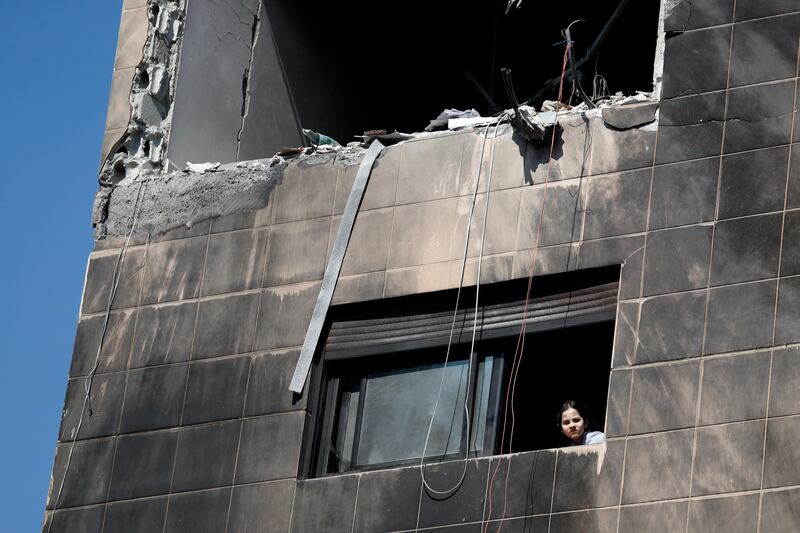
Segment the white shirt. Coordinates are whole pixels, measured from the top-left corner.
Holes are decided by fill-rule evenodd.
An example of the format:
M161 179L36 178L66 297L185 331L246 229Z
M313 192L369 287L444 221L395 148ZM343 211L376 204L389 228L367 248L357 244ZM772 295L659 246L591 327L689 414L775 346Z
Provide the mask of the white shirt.
M580 445L596 444L601 443L605 441L605 436L603 432L597 431L585 432L580 442L573 442L571 445L575 446Z

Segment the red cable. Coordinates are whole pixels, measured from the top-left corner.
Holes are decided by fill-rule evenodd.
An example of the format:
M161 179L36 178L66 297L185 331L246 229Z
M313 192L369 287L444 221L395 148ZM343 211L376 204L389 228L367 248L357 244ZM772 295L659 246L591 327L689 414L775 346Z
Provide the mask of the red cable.
M563 87L569 50L573 43L568 42L566 46L563 60L553 129L543 192L542 202L532 256L531 264L525 301L523 310L522 323L510 373L512 386L507 389L504 404L503 426L501 434L500 455L503 454L507 424L507 418L510 400L511 420L511 434L509 438L508 452L511 454L515 421L514 399L517 377L521 363L525 336L528 307L531 295L534 272L538 253L541 231L549 181L550 171L556 133L558 115L563 94ZM488 494L488 512L483 533L487 533L492 510L492 489L500 464L499 459L490 480ZM511 466L511 457L509 457L508 466L505 476L503 512L500 521L500 525L495 533L500 533L505 518L508 488Z

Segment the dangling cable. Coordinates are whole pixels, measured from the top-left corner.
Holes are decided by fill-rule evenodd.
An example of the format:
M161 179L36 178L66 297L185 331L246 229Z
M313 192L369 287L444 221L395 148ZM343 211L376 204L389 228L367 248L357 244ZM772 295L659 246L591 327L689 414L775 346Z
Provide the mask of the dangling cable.
M510 385L507 390L504 402L503 421L499 454L502 455L505 443L509 405L511 413L511 434L509 438L508 452L511 453L513 449L513 435L515 418L514 401L517 377L521 363L527 322L528 308L532 290L534 272L537 258L549 182L551 163L553 158L554 146L560 106L556 106L555 115L555 125L552 131L551 142L540 211L534 244L523 310L522 321L510 372ZM488 510L486 522L482 528L482 533L487 533L492 511L492 489L501 461L498 460L491 477L488 490ZM558 103L563 98L563 87L570 50L572 43L568 39L563 57L558 95ZM503 510L498 528L495 533L500 533L506 513L508 488L508 482L510 475L511 457L506 470L504 485Z
M508 2L505 11L505 15L508 15L512 9L512 8L517 9L521 8L522 0L508 0Z
M601 31L595 39L583 57L575 63L576 69L581 68L596 52L602 43L630 0L620 0L620 2ZM550 90L556 87L559 83L559 78L555 77L546 82L541 90L532 97L527 100L527 105L533 105Z
M472 200L468 221L459 285L457 292L455 310L453 316L439 388L427 431L420 463L421 480L427 492L444 498L454 493L461 485L466 477L470 448L470 437L471 433L469 407L468 403L469 395L465 393L464 412L466 423L466 442L464 462L464 466L461 476L454 486L444 491L433 489L428 483L425 477L425 458L435 416L441 397L452 345L452 340L458 313L460 296L463 285L471 232L471 225L480 184L484 154L489 131L491 125L487 125L484 131L481 154L479 161L478 174ZM467 375L470 376L471 355L474 350L477 329L478 303L483 248L489 204L490 192L494 155L494 145L490 160L489 177L487 183L487 197L478 262L478 276L476 284L475 310L470 350L470 358L468 362ZM503 114L495 127L494 140L497 136L497 129L502 122L508 118L507 114Z
M574 24L584 21L579 19L574 21L568 25L564 32L564 36L568 42L567 47L568 55L572 77L572 90L570 98L577 93L585 104L591 109L595 108L596 106L586 94L583 89L578 78L574 55L574 43L571 37L571 28Z
M73 455L74 450L84 419L84 414L88 411L90 417L92 416L91 397L91 390L94 377L99 367L99 363L109 324L111 310L117 291L121 275L121 270L131 237L134 232L139 214L140 202L148 179L142 179L139 184L131 218L131 225L118 255L112 275L112 285L106 307L104 321L93 367L86 378L85 393L80 416L71 442L63 475L53 505L53 510L51 519L47 529L47 533L51 531L54 522L58 503L61 497Z

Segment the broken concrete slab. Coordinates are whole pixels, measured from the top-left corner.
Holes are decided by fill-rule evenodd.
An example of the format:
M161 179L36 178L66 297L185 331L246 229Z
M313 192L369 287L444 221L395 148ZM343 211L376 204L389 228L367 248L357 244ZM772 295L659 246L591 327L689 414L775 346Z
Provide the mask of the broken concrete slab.
M663 6L664 14L663 19L665 32L677 32L730 23L733 18L733 0L665 0Z
M95 199L93 222L97 239L126 235L131 229L134 213L136 218L133 234L158 232L179 226L190 227L199 221L231 214L257 210L266 207L274 188L282 183L287 165L301 166L317 165L327 161L332 165L343 166L353 165L362 159L365 149L355 146L338 149L334 160L330 155L314 153L298 155L289 162L281 157L226 164L212 163L192 165L188 170L165 173L143 172L125 177L117 182L110 182L99 191Z
M159 125L166 115L166 111L161 104L156 101L154 97L148 94L144 94L141 98L135 100L136 104L134 109L138 116L148 124Z
M655 122L656 118L656 112L660 104L653 102L647 102L645 103L633 104L603 108L601 112L603 120L606 125L615 129L622 130L638 127Z
M238 212L256 210L265 207L275 186L281 182L286 164L281 160L271 167L268 160L252 162L239 167L229 166L213 172L174 172L163 174L142 174L138 178L128 177L121 181L113 191L103 190L98 194L95 209L95 217L105 217L95 221L97 231L106 237L125 235L130 231L133 216L136 212L135 233L160 231L181 225L190 226L199 221ZM139 196L139 208L135 208Z
M127 175L136 176L141 171L159 170L167 166L164 157L165 139L168 139L171 126L175 74L177 67L187 0L150 0L148 8L141 8L145 20L146 30L136 63L131 66L132 76L131 82L120 88L120 94L112 94L124 101L124 107L131 109L123 123L115 126L117 133L113 142L109 139L104 145L101 157L100 184L116 183Z

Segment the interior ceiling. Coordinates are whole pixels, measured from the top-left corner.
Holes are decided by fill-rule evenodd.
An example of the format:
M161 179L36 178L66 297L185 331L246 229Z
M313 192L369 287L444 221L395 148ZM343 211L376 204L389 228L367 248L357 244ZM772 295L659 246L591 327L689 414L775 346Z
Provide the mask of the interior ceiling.
M411 1L387 3L358 0L317 6L297 2L266 0L268 13L302 126L334 136L344 143L368 129L420 131L445 108L474 109L485 115L510 106L499 72L501 67L511 67L517 96L521 102L539 92L545 81L559 75L564 51L562 29L577 19L584 20L573 26L572 34L576 49L576 60L581 58L619 3L614 0L547 3L523 0L520 7L505 15L507 0L465 0ZM611 92L633 93L637 90L651 91L659 9L659 0L631 0L596 55L583 69L585 91L591 96L595 71L606 79ZM555 90L546 97L556 99Z

